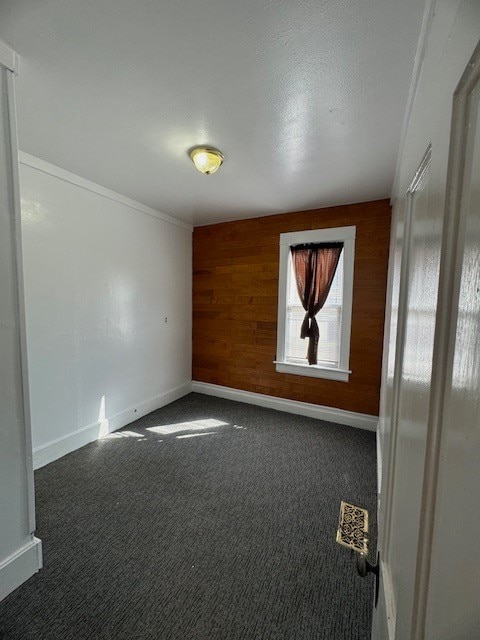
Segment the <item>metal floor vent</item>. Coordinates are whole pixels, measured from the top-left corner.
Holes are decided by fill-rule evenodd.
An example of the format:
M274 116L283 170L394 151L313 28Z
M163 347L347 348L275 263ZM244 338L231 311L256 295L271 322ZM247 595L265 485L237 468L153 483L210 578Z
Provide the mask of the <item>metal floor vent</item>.
M360 507L341 501L339 523L336 539L338 543L359 553L364 554L368 554L368 511Z

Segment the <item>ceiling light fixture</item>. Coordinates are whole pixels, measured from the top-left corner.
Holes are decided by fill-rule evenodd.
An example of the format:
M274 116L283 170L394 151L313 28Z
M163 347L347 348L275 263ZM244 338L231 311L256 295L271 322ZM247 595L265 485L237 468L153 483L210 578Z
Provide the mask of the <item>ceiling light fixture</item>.
M219 150L212 147L200 146L196 146L189 151L189 155L198 170L203 173L209 175L215 173L219 168L223 162L224 158L223 154Z

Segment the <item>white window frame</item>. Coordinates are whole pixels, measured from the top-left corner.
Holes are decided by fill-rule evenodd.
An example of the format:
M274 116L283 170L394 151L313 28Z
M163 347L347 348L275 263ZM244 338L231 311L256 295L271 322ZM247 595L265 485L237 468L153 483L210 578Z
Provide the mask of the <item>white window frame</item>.
M348 382L351 371L349 367L353 288L356 227L352 226L333 228L319 229L280 234L279 281L277 333L277 354L275 362L277 372ZM343 266L344 272L342 314L341 319L339 364L337 368L315 365L296 364L285 361L285 343L286 309L289 258L291 246L307 243L322 243L324 242L342 242L344 246Z

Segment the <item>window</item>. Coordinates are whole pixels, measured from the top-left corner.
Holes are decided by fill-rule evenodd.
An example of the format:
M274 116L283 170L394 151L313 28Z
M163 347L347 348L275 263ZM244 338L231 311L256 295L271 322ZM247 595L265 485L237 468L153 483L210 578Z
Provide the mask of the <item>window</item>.
M280 234L280 245L279 302L278 313L276 370L280 372L324 378L348 382L350 372L349 365L350 337L353 283L355 227L346 227ZM316 364L308 364L307 353L309 338L301 339L300 334L306 313L298 293L291 248L306 244L318 245L325 243L340 243L341 252L329 292L324 304L315 316L319 331L317 358Z

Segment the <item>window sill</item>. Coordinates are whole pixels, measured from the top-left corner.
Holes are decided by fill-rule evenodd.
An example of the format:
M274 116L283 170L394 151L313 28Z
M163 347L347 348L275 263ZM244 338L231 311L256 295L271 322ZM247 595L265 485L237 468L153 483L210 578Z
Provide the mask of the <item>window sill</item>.
M284 362L274 361L276 367L276 371L282 373L287 373L296 375L320 378L345 382L348 382L351 371L324 367L313 365L309 366L309 365L296 364Z

